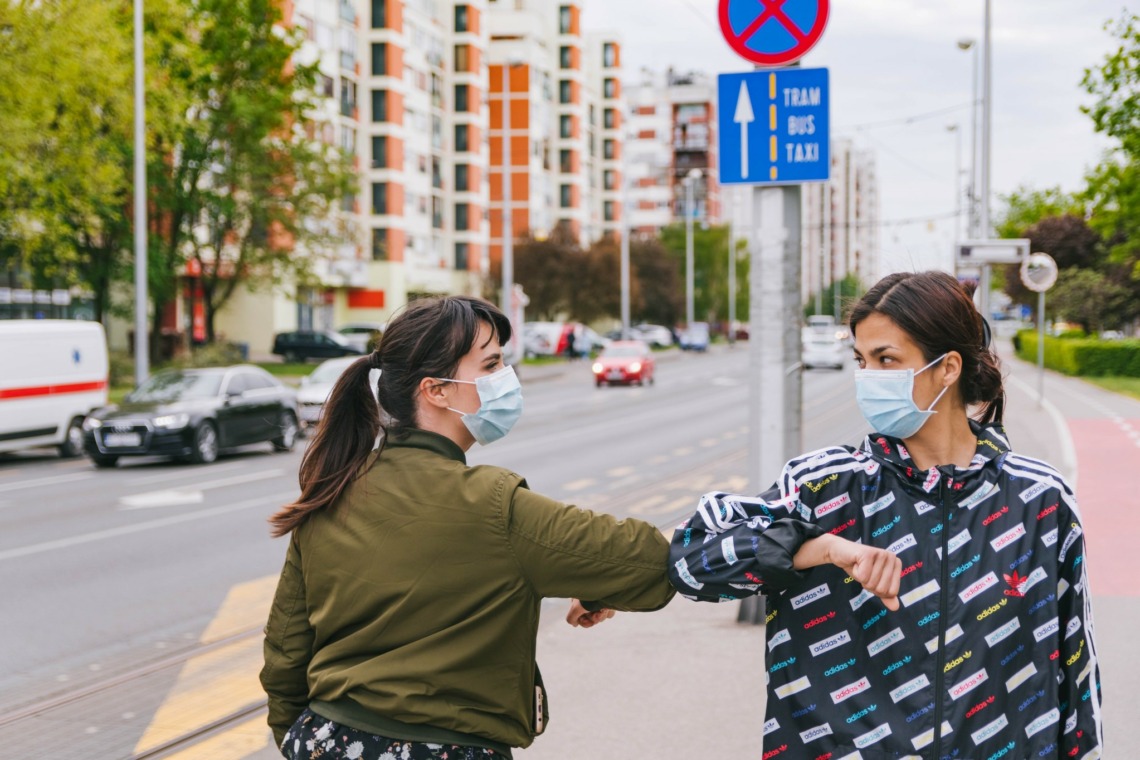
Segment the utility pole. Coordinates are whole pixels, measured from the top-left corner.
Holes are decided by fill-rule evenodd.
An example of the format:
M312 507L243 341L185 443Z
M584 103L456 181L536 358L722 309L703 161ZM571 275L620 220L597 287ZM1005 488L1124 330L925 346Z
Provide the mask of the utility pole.
M147 276L148 265L147 214L146 204L147 192L144 65L143 24L143 0L134 0L133 9L134 39L134 173L135 291L135 385L141 385L149 375L149 360L147 310L148 301Z

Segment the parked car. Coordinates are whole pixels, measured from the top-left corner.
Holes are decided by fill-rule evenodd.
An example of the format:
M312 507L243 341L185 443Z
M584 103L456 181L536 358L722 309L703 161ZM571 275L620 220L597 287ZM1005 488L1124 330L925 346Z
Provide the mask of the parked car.
M290 451L294 446L298 429L295 393L262 368L246 365L227 367L160 371L152 376L124 398L121 404L107 406L92 413L84 423L84 448L96 467L112 467L124 456L166 455L197 463L212 463L223 449L269 441L277 451Z
M346 337L336 332L328 331L294 331L279 333L275 337L272 353L281 356L286 362L295 363L303 362L313 359L325 359L346 356L359 356L365 353L364 349L352 345Z
M707 351L710 341L710 332L708 323L704 322L694 322L685 329L681 334L679 343L681 350L689 350L703 352Z
M358 361L359 357L350 356L327 360L319 365L311 374L302 378L301 387L297 394L297 406L300 424L303 431L313 427L318 423L325 403L331 393L333 387L340 376L353 362Z
M89 412L106 404L108 389L108 358L106 340L101 323L65 320L2 320L0 324L0 356L4 357L0 375L0 452L43 446L55 446L62 457L74 457L83 454L83 420Z
M655 361L649 346L643 341L613 341L597 358L592 366L596 387L613 384L655 384Z
M669 329L663 326L650 324L641 324L631 328L637 337L652 346L659 347L671 347L674 343L673 334Z
M591 351L603 349L611 342L587 326L579 323L541 322L526 322L523 327L523 343L526 356L566 356L570 333L574 334L574 354L581 356L588 355Z
M803 341L801 364L805 369L830 368L842 370L849 349L843 343L832 335L812 335Z
M369 353L376 348L383 334L384 324L376 322L356 322L346 324L338 328L336 332L344 337L350 345L358 349L363 353Z

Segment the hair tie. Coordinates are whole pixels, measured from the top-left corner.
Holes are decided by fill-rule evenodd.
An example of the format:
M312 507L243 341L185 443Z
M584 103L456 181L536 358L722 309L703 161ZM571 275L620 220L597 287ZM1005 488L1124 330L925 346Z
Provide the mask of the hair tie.
M382 369L382 360L379 351L373 351L368 358L370 368L379 370Z

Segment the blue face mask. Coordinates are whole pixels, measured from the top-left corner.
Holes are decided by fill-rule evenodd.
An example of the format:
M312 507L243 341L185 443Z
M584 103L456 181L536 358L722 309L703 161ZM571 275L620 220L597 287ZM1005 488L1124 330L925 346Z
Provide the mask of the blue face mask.
M492 374L480 377L475 381L440 378L442 382L474 384L480 399L480 407L475 413L466 413L448 406L449 410L461 415L463 423L478 443L486 445L502 438L508 433L521 416L523 409L523 397L520 383L512 367L506 366Z
M936 413L932 410L949 388L944 388L925 411L918 408L913 399L914 377L940 362L945 354L918 370L855 370L856 399L861 412L874 431L899 439L909 438L918 432L930 416Z

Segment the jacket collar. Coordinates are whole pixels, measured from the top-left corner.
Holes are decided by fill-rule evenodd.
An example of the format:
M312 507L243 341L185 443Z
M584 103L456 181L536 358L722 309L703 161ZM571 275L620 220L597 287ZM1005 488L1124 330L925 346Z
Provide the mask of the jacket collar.
M454 442L445 436L432 432L416 428L404 428L399 430L393 430L388 435L385 445L390 447L422 449L459 462L466 464L465 452Z
M1000 467L1010 449L1004 429L1000 424L991 424L984 427L972 419L968 421L977 438L976 452L970 465L965 468L943 466L924 471L918 469L902 441L879 433L873 433L865 439L861 448L864 453L880 463L898 472L906 479L921 483L927 492L940 481L936 474L940 468L943 473L962 483L971 481L986 469Z

